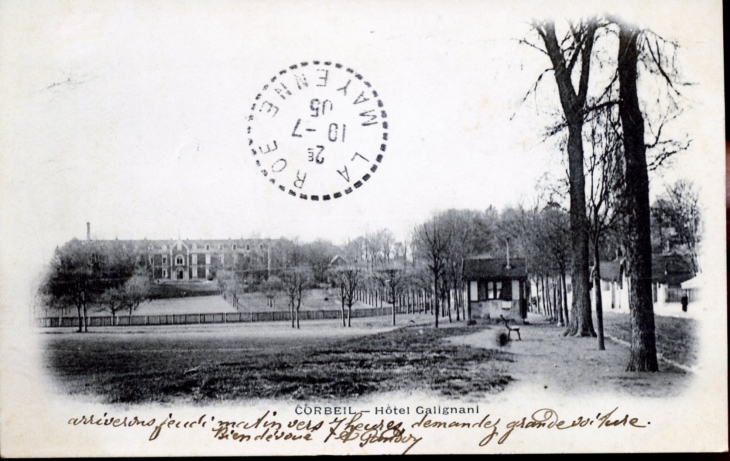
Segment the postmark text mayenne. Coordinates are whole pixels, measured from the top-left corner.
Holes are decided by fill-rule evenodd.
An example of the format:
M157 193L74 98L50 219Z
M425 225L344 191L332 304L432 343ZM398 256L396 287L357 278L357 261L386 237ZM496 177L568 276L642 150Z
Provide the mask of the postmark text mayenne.
M290 196L313 201L326 201L343 197L364 185L378 169L384 159L388 138L388 115L379 94L365 77L353 69L339 63L315 60L292 65L280 71L269 80L255 97L247 121L248 146L255 165L267 181Z

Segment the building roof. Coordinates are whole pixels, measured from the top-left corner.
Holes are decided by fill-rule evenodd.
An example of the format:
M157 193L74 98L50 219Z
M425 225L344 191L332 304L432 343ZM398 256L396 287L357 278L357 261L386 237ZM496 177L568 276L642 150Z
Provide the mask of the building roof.
M156 252L168 250L179 242L181 242L191 250L194 244L197 246L196 250L203 250L206 245L210 245L210 251L219 251L219 247L223 245L225 250L231 250L234 244L237 250L243 250L248 246L252 249L256 249L261 246L268 246L273 239L237 239L171 239L167 240L153 239L123 240L116 239L112 240L92 240L92 242L106 246L113 246L118 245L132 248L136 248L145 251L151 250Z
M339 255L335 255L329 263L329 266L339 266L346 265L348 264L346 260L342 257Z
M463 264L463 275L466 280L475 280L483 278L527 278L527 273L526 262L524 258L511 258L509 269L507 266L507 262L506 258L498 258L479 256L464 259Z
M652 255L652 281L658 283L674 286L679 285L695 276L690 263L683 257L677 254L661 254L659 255ZM622 274L621 267L625 260L625 258L609 261L600 261L601 280L618 281Z

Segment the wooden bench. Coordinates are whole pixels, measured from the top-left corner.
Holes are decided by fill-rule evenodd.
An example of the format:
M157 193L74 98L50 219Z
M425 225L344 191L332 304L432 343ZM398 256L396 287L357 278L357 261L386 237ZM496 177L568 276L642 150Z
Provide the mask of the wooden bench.
M518 340L521 340L520 331L520 327L516 327L512 326L509 325L510 319L504 317L504 316L500 315L500 317L508 331L508 339L511 339L511 334L513 331L517 333L518 337Z

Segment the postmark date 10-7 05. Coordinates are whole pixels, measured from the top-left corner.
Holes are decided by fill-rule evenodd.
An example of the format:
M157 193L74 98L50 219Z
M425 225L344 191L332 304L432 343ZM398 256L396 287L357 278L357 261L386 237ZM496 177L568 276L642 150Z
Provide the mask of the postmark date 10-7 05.
M292 65L280 71L265 84L256 96L247 120L248 145L256 167L268 181L286 194L306 200L323 201L340 198L365 184L378 169L383 161L388 139L388 128L387 114L380 96L371 83L358 72L339 63L315 60Z

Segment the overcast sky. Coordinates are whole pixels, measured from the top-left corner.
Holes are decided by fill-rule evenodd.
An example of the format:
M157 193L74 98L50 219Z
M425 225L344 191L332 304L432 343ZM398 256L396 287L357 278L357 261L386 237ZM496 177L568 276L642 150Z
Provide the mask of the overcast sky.
M54 247L74 237L84 238L86 221L90 221L94 238L223 238L240 236L322 238L338 242L387 226L400 239L435 211L455 207L481 209L531 201L537 179L548 170L560 171L560 154L553 145L540 139L554 98L552 74L543 82L539 110L531 103L520 106L519 101L548 63L546 57L516 42L527 32L529 17L549 11L539 4L500 2L279 2L276 9L266 2L121 2L15 4L2 6L3 128L3 188L13 205L4 210L5 239L21 238L23 257L35 264L47 261ZM302 201L283 194L265 181L248 156L245 116L259 88L281 69L295 63L316 59L340 62L364 74L382 96L390 121L388 150L381 168L365 186L344 198L327 202ZM666 175L688 177L713 188L720 182L705 180L721 162L714 157L719 138L705 117L722 118L717 89L722 89L722 62L711 58L722 38L697 32L719 26L688 14L683 23L664 21L650 4L620 10L684 46L684 68L697 86L688 90L688 108L679 126L697 141ZM669 19L683 17L668 10L683 5L661 4Z

